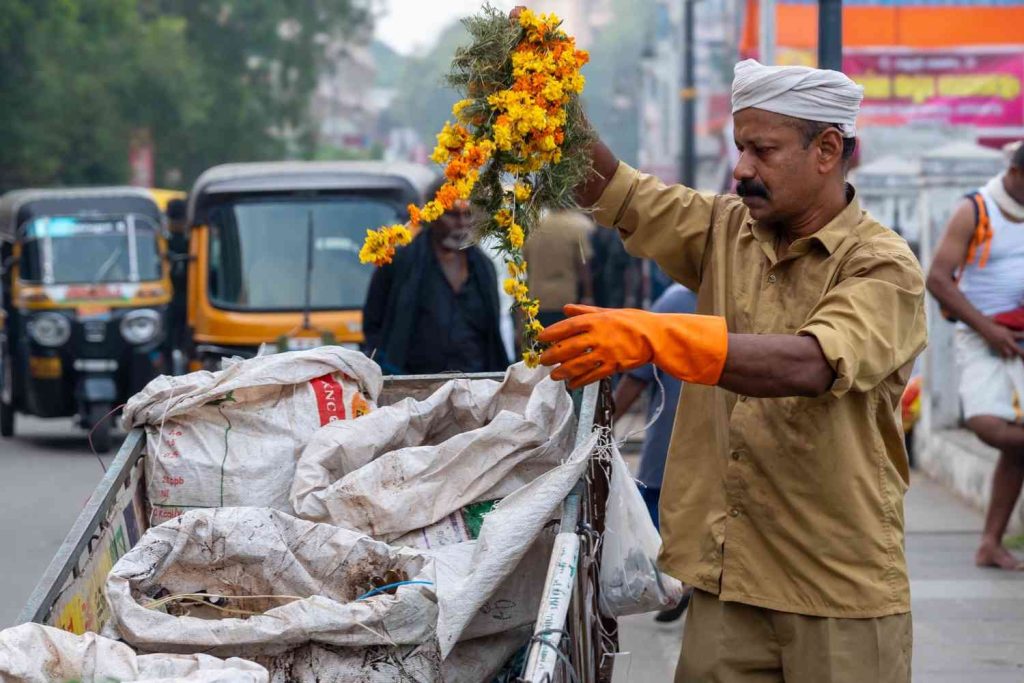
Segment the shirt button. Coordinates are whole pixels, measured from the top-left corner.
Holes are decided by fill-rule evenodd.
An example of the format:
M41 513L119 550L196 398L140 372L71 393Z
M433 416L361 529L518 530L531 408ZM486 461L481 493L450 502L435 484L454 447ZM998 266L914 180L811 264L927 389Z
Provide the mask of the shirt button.
M736 508L731 508L729 511L729 515L734 518L739 516L739 510Z
M767 279L769 283L774 284L777 280L777 276L773 273L769 274Z

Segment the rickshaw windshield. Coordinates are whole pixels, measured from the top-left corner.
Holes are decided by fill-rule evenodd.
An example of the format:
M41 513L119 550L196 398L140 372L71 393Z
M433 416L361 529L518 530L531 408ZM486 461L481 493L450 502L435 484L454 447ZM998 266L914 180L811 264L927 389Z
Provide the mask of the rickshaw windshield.
M158 227L152 218L136 214L116 216L52 216L35 218L25 223L20 230L23 243L20 270L22 280L47 284L88 284L151 281L160 280L162 262L159 250Z
M360 309L363 305L374 267L359 263L358 255L367 228L401 221L399 206L383 197L344 195L334 197L254 198L217 206L210 212L209 269L209 297L212 304L225 309L271 311L304 310L307 266L312 253L311 293L310 308L322 310ZM312 241L308 240L312 223Z

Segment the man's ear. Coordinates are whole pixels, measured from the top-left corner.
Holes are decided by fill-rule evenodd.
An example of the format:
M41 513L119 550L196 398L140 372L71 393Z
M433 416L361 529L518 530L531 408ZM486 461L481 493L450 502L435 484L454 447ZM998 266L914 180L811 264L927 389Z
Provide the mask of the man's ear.
M820 133L817 143L818 160L819 170L824 174L831 172L836 166L842 164L843 142L842 135L838 129L833 126Z

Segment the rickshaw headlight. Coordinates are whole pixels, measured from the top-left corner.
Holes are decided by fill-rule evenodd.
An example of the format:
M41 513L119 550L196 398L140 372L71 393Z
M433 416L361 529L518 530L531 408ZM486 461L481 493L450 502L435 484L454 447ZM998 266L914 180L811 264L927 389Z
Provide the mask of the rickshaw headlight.
M155 311L148 309L141 309L126 314L122 319L120 325L120 331L123 338L129 343L135 345L145 344L153 340L159 334L161 327L160 315Z
M57 313L42 313L34 316L28 321L28 332L33 341L42 346L51 347L59 347L63 345L69 340L71 333L71 325L67 318Z

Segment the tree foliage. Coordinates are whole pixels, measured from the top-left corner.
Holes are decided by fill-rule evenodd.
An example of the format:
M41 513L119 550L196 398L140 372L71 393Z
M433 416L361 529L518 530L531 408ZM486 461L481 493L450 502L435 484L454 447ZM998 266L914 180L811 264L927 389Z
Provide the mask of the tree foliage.
M652 17L652 4L647 0L613 0L614 21L596 30L593 44L589 46L591 61L584 69L587 85L582 98L589 118L603 140L622 158L636 164L639 130L639 102L641 94L641 54ZM469 36L462 23L453 23L442 32L431 49L422 55L408 58L396 85L398 92L392 114L393 123L414 129L425 144L433 146L435 134L450 117L451 106L461 96L444 82L457 48L469 44Z
M128 148L135 131L148 130L155 146L157 183L185 185L207 166L222 162L290 157L313 157L316 131L310 122L309 106L327 46L367 26L366 0L5 0L0 26L0 190L33 185L123 183L129 175Z

